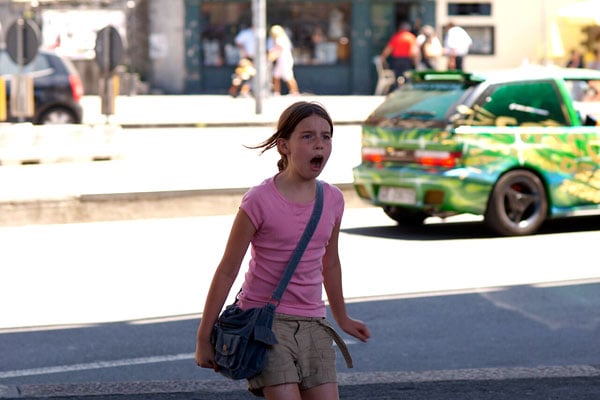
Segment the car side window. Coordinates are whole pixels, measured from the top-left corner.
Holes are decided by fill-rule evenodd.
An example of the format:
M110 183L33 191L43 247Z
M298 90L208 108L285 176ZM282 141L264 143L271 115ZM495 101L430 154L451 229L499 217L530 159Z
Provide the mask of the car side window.
M12 61L9 56L7 52L3 51L0 51L0 75L4 76L5 75L11 75L17 72L16 66Z
M19 73L19 68L17 64L10 58L9 54L5 51L0 51L0 75L13 75ZM22 72L25 73L30 73L36 71L41 71L52 68L45 56L39 53L30 63L24 66Z
M557 88L552 81L541 81L539 82L520 82L499 84L490 86L483 94L477 102L476 112L478 113L477 120L490 122L485 125L506 126L535 125L550 126L567 124L567 120Z

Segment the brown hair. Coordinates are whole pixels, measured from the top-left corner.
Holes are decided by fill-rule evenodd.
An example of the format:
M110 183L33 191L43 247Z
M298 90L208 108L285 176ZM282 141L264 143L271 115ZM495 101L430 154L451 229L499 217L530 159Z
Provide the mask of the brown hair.
M253 149L262 149L261 154L268 150L277 146L277 139L289 139L298 124L304 119L313 115L316 115L326 120L330 127L331 134L333 134L333 123L331 118L328 113L322 105L316 102L299 101L291 105L283 111L279 119L276 132L270 137L259 145L246 147ZM287 157L280 153L281 157L277 164L280 172L287 167Z

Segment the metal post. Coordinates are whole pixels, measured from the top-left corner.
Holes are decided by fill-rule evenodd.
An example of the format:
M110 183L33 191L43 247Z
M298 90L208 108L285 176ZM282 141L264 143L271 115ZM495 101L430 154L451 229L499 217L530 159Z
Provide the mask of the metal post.
M26 112L24 104L25 104L25 93L23 93L23 82L24 52L24 26L25 22L23 18L19 18L17 21L17 62L18 66L17 81L19 83L15 89L14 87L14 95L17 99L18 108L16 110L19 116L17 120L21 123L24 122L24 115Z
M262 103L265 92L267 77L266 41L266 0L252 0L253 22L253 26L255 34L256 44L256 52L254 61L256 70L254 93L255 97L255 114L262 114Z
M542 65L546 66L549 65L549 40L547 20L547 9L546 0L542 0L541 5L541 25L543 49L542 61Z

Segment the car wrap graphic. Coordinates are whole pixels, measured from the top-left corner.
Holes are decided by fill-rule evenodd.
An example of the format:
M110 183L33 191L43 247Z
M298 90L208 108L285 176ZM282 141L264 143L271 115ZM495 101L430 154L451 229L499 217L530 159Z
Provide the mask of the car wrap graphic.
M384 148L380 159L370 164L364 163L354 170L356 184L364 179L384 185L398 185L399 177L403 186L415 186L418 193L424 193L423 188L432 187L442 187L446 197L439 210L465 211L480 213L484 211L487 197L501 174L516 167L529 169L541 176L546 183L553 213L559 214L580 206L600 204L600 139L597 128L585 127L562 128L542 127L483 127L461 126L453 132L443 129L393 129L369 126L363 126L362 148ZM452 169L429 167L414 164L414 151L419 149L454 152L462 152L461 164ZM416 205L426 205L417 195ZM375 198L377 193L372 193L377 203L383 203Z

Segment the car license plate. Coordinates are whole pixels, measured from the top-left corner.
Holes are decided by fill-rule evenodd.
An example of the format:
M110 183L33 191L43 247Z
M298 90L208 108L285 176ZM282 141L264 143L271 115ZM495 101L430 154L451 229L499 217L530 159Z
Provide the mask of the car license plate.
M416 190L407 188L393 187L384 186L380 188L378 197L379 201L385 203L408 204L412 205L416 204Z

